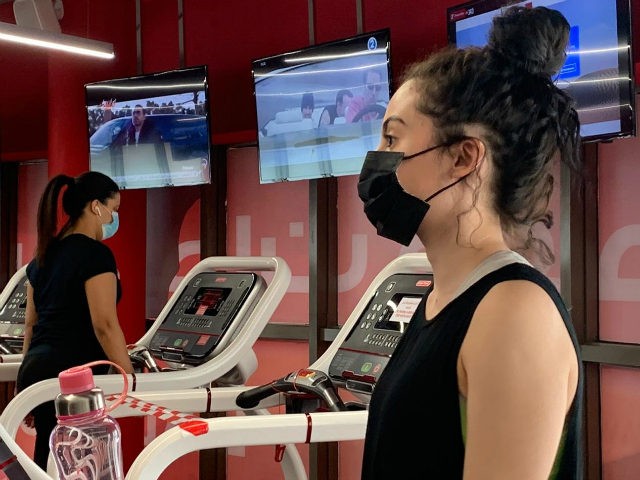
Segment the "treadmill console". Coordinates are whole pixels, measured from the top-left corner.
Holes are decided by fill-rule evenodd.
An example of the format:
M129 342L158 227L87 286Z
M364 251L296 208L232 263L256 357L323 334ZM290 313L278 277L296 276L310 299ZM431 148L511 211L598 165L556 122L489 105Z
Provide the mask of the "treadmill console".
M22 348L24 339L25 321L27 294L27 285L28 281L25 275L14 288L4 305L0 305L0 354L15 354L22 353Z
M233 339L247 318L246 311L250 311L252 306L266 288L266 282L262 277L254 273L236 272L203 272L194 276L183 290L173 294L178 296L169 313L151 339L149 349L155 357L170 362L200 365L216 355Z
M329 375L335 384L356 392L371 393L381 373L386 366L408 324L422 299L433 282L432 274L394 274L385 279L375 292L371 300L334 356L329 367Z

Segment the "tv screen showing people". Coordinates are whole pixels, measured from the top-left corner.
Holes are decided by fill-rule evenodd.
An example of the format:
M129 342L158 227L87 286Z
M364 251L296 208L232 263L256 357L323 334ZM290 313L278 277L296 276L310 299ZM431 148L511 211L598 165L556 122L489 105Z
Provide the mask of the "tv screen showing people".
M590 141L635 134L633 75L631 64L630 12L628 0L529 0L517 3L509 0L474 0L461 5L448 8L447 12L449 41L459 47L486 45L491 20L505 9L515 5L531 7L542 6L559 11L570 23L569 45L566 60L555 81L557 86L564 89L576 102L581 125L582 140Z
M87 111L90 151L90 168L110 176L122 189L153 188L157 187L195 185L210 182L210 141L207 100L207 68L203 66L142 76L86 84Z
M363 152L375 149L378 145L382 122L390 94L390 36L388 30L382 30L253 61L253 66L258 132L260 182L265 183L357 174L362 170Z

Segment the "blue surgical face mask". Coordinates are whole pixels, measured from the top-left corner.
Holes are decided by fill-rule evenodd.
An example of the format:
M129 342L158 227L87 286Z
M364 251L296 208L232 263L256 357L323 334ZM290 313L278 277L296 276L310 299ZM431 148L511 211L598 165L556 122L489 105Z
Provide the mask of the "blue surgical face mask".
M102 224L102 228L103 240L105 240L115 235L118 229L119 225L119 219L118 212L112 212L112 222L107 224Z
M105 240L114 236L118 229L119 225L119 219L118 212L114 211L111 211L112 220L110 223L102 224L102 240Z

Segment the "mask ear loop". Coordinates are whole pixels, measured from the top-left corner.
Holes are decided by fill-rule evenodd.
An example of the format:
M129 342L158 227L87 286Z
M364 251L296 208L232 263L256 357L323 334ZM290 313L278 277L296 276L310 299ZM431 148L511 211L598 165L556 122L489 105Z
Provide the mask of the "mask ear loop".
M423 200L426 203L444 191L452 187L457 184L463 180L473 172L470 172L452 183L438 190L434 193ZM481 140L474 137L467 136L463 136L455 141L448 142L444 144L439 145L432 148L443 147L449 147L461 141L471 139L475 139L480 141L484 147L484 143ZM484 155L483 158L477 161L474 167L474 171L476 171L480 163L484 159ZM424 153L423 151L419 153ZM428 149L428 151L432 149Z
M105 407L105 412L107 413L112 411L118 406L123 403L127 396L129 383L127 374L121 366L115 363L108 360L99 360L84 364L80 366L70 368L68 371L73 371L91 367L99 365L109 365L115 367L122 374L123 378L123 389L119 397L108 406Z
M452 187L466 178L466 175L465 175L452 183L440 189L422 201L424 201L425 203L429 203L428 202L439 194L448 189Z

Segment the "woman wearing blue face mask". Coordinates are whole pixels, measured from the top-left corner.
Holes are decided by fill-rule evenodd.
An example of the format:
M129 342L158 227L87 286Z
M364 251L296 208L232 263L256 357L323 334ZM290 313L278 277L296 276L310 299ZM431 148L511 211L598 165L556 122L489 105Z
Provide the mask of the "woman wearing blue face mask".
M95 360L108 359L120 365L128 372L134 372L119 323L116 308L121 292L115 259L110 249L101 241L115 235L119 224L118 211L120 204L119 188L112 179L102 173L89 171L75 178L65 175L58 175L49 181L40 200L37 221L38 236L35 257L26 268L28 281L23 358L16 381L18 391L42 380L56 377L63 370ZM32 413L33 425L36 429L35 462L45 470L49 453L49 436L56 423L54 401L49 401L35 408ZM58 199L62 191L62 209L68 218L58 230ZM95 373L107 373L96 369Z

